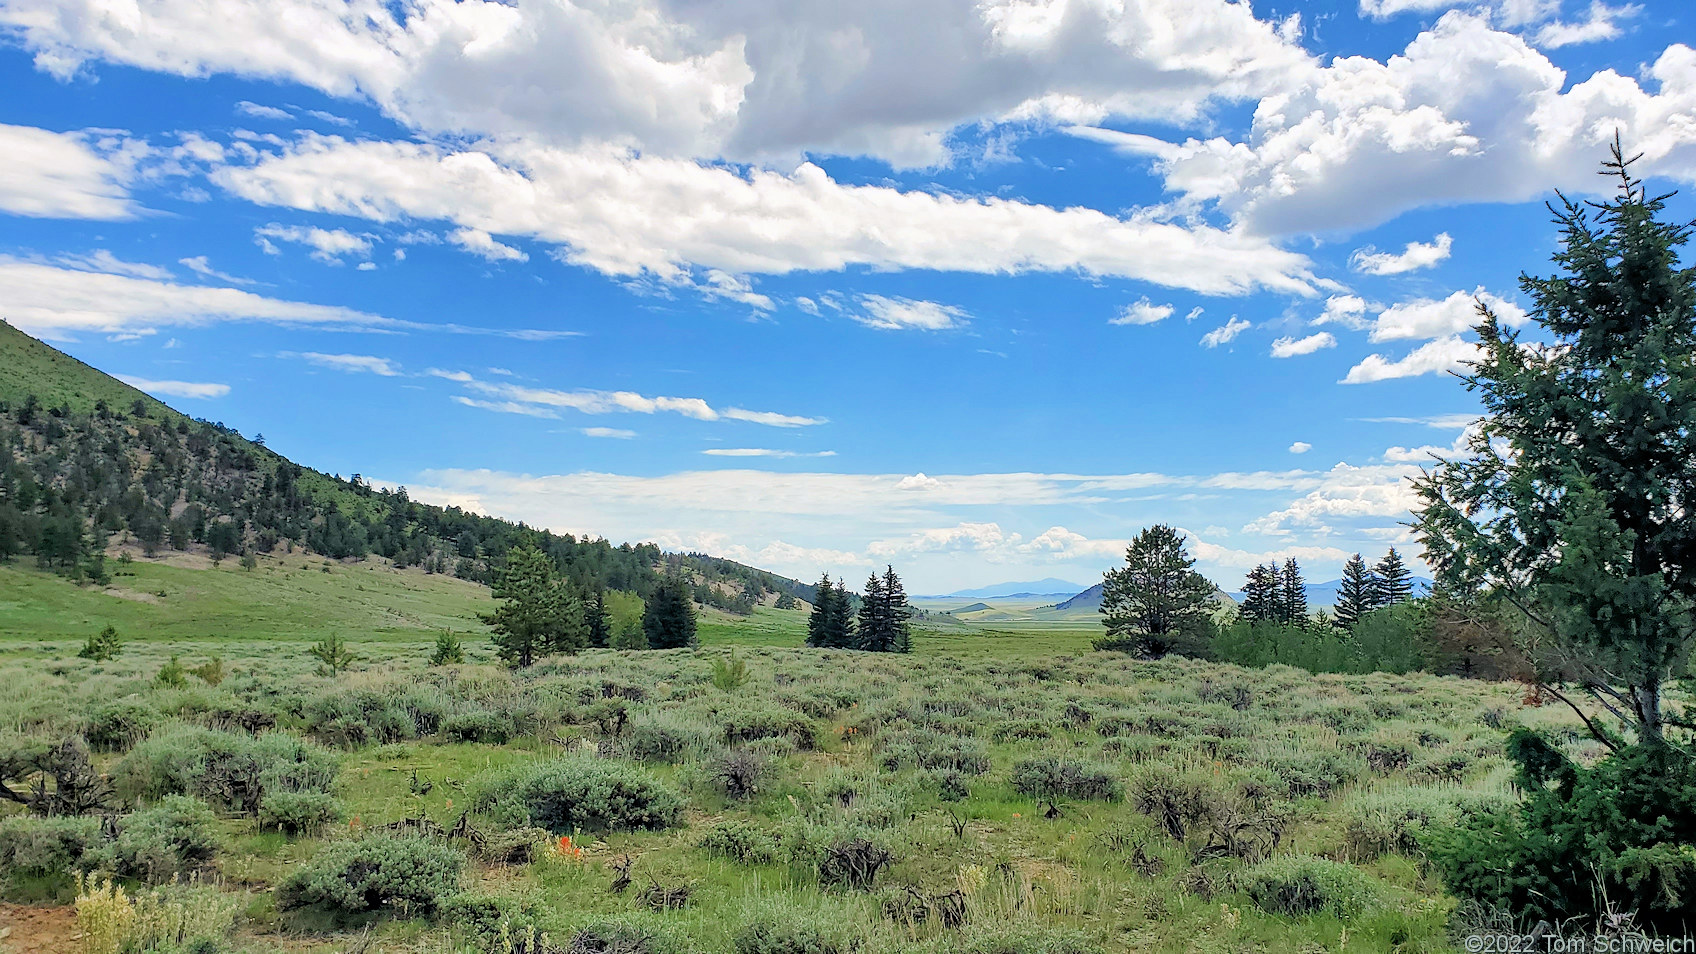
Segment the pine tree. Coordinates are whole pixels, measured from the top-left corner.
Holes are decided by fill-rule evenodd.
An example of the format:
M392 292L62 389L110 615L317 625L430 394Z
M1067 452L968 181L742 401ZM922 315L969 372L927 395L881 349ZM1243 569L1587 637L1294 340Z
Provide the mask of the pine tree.
M1691 724L1689 706L1668 707L1664 687L1686 669L1696 640L1696 512L1691 463L1696 451L1696 268L1679 266L1679 251L1696 231L1696 223L1662 222L1666 196L1649 197L1616 140L1606 173L1619 179L1619 192L1609 201L1581 204L1564 199L1555 213L1564 233L1552 278L1521 277L1531 315L1553 346L1530 346L1481 305L1480 352L1465 383L1481 395L1486 413L1464 456L1442 461L1414 486L1424 503L1415 523L1427 558L1445 584L1463 592L1490 587L1518 607L1565 673L1640 742L1660 748L1667 724ZM1594 736L1612 749L1618 738L1579 712ZM1566 702L1565 687L1544 681L1540 689Z
M1158 658L1199 639L1210 625L1208 609L1215 587L1193 569L1195 560L1189 556L1181 534L1170 526L1156 525L1140 531L1126 550L1126 565L1107 572L1103 582L1103 596L1100 610L1106 617L1107 636L1095 643L1098 649L1121 649L1146 658Z
M594 648L608 648L611 632L611 623L606 607L606 587L597 587L586 603L584 610L584 617L587 633L588 645Z
M1281 619L1281 593L1282 585L1281 574L1275 564L1258 565L1247 574L1240 611L1241 618L1250 623L1276 622Z
M891 565L886 565L883 587L889 636L888 641L888 651L904 653L911 651L911 632L909 622L912 616L912 609L905 595L904 586Z
M886 651L885 643L889 636L887 606L882 579L874 572L867 581L858 616L857 648L869 651Z
M1367 567L1361 554L1356 553L1345 565L1335 608L1335 621L1337 626L1351 630L1364 615L1377 607L1378 593L1377 579Z
M646 602L643 615L643 631L650 649L688 648L697 645L696 628L697 624L691 585L683 577L674 575L666 577Z
M850 596L844 580L839 579L834 586L834 592L831 599L829 615L826 624L827 640L824 645L835 648L853 648L859 644L855 629L854 610Z
M1280 579L1280 611L1281 621L1287 625L1304 626L1310 623L1305 585L1298 562L1293 557L1287 559L1283 566Z
M554 564L551 558L534 547L518 547L509 552L505 566L497 576L491 594L502 602L493 613L479 617L495 631L492 638L501 658L522 667L528 667L541 655L548 652L571 653L584 646L588 639L581 604L565 583L554 578Z
M1410 599L1412 594L1411 574L1400 555L1393 546L1374 568L1373 574L1376 581L1375 607L1383 607L1397 605Z
M835 589L827 572L817 584L811 612L809 616L806 645L817 648L831 647L830 628L834 613L833 602L835 595Z

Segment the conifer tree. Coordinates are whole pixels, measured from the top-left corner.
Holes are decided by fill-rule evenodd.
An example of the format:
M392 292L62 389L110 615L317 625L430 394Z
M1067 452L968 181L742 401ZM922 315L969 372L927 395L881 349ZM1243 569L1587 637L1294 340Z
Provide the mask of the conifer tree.
M584 616L588 645L594 648L608 648L611 633L611 621L606 608L606 590L604 586L597 586L594 592L585 603Z
M1376 582L1375 607L1385 607L1399 604L1411 598L1412 592L1411 574L1402 558L1395 548L1391 547L1375 567L1373 573Z
M854 612L852 602L844 580L838 580L834 588L827 625L827 641L825 645L836 648L851 648L857 645L854 623Z
M881 578L874 572L867 581L858 616L857 648L869 651L883 651L887 648L884 644L888 636L888 625L887 603Z
M1280 606L1282 585L1281 574L1274 563L1254 567L1247 575L1240 610L1241 617L1249 623L1276 622L1282 616Z
M809 647L822 648L831 646L830 635L830 628L834 613L833 606L835 590L828 573L822 576L816 588L811 612L809 616L806 643Z
M1298 562L1292 557L1285 560L1280 577L1280 612L1281 622L1290 625L1303 626L1309 624L1308 604L1304 582Z
M1193 569L1195 560L1189 556L1182 535L1171 526L1157 525L1141 530L1126 550L1126 565L1108 571L1104 578L1101 611L1106 617L1107 636L1095 644L1098 649L1121 649L1146 658L1159 658L1197 637L1209 627L1208 607L1215 587Z
M1424 503L1416 522L1426 558L1446 585L1464 593L1487 587L1513 602L1542 638L1533 646L1554 648L1559 667L1640 742L1657 747L1670 743L1665 729L1696 727L1688 706L1668 705L1664 687L1687 668L1696 638L1696 476L1696 269L1678 263L1696 223L1661 221L1667 196L1649 197L1616 140L1604 172L1617 178L1620 189L1609 201L1552 207L1564 232L1554 277L1521 276L1531 318L1553 339L1552 346L1532 346L1481 305L1480 353L1465 384L1480 395L1487 411L1464 456L1442 462L1414 486ZM1594 736L1613 748L1619 739L1573 705ZM1566 702L1565 688L1546 677L1541 689Z
M909 622L912 616L912 609L905 595L904 586L891 565L886 565L883 587L889 631L888 651L905 653L911 651L911 632Z
M1377 606L1377 580L1367 567L1361 554L1356 553L1345 564L1335 609L1335 621L1337 626L1351 630L1362 617Z
M688 648L697 645L696 628L697 624L691 585L682 576L671 575L665 578L646 602L642 621L643 631L650 649Z
M502 602L493 613L483 614L480 619L494 630L493 640L502 659L526 668L546 652L574 652L587 642L581 604L563 582L555 579L553 560L534 547L518 547L509 552L506 564L496 578L491 594Z

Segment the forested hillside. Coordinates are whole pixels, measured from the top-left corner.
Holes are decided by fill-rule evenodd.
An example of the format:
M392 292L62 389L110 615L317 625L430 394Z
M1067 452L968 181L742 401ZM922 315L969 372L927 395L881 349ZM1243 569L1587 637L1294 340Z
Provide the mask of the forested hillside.
M171 550L207 552L214 561L299 548L334 559L376 558L487 583L510 549L531 544L551 556L563 575L585 591L604 587L648 596L666 573L681 573L692 581L697 601L743 613L769 594L811 595L811 587L765 571L701 554L666 554L656 544L614 544L410 500L404 488L378 489L356 475L344 480L296 464L220 423L196 420L0 322L0 562L27 555L75 580L106 581L106 545L133 540L150 554Z

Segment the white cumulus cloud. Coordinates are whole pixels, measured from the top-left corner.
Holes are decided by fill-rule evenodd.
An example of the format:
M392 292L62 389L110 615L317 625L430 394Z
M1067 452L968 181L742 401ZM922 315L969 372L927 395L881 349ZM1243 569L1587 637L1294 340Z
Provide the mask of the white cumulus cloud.
M1319 332L1299 339L1288 337L1280 337L1271 344L1270 355L1275 358L1288 358L1296 356L1311 354L1323 349L1335 347L1337 342L1334 336L1328 332Z
M1373 275L1395 275L1435 266L1448 258L1451 254L1453 239L1447 232L1438 234L1431 243L1409 242L1401 253L1381 252L1370 246L1355 251L1350 258L1350 265L1357 271Z

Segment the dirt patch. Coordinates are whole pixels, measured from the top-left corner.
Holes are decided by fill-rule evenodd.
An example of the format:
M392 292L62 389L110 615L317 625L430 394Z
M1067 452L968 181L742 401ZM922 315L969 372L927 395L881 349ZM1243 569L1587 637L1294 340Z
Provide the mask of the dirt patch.
M102 591L106 595L116 598L146 603L159 603L159 597L153 593L145 593L114 587L110 587Z
M0 948L11 954L69 954L79 949L81 934L77 929L74 906L27 906L0 903Z

